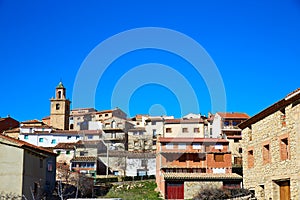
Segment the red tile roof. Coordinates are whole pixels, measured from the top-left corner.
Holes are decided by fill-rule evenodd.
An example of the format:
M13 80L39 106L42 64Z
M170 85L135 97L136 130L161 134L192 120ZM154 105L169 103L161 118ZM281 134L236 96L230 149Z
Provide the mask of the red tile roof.
M226 180L231 179L229 180L235 179L242 180L242 176L239 175L235 173L216 174L204 173L163 173L164 180L165 179L169 179L167 180L173 179L177 180L179 179L183 180L188 179L207 180Z
M204 143L202 142L213 143L227 143L229 142L225 139L215 138L197 138L189 137L191 138L175 137L167 137L169 138L163 137L161 137L157 140L162 143L165 142L176 142L174 143L179 142L199 142Z
M165 124L181 124L196 123L203 123L204 121L202 118L198 119L193 118L191 119L167 119L165 120Z
M78 157L73 157L75 158L71 159L71 162L96 162L97 158L98 157L90 156L80 156Z
M56 156L57 154L53 152L52 151L42 147L36 146L32 144L28 143L24 141L9 137L10 136L5 136L0 134L0 140L3 139L1 140L7 141L13 143L17 146L22 148L26 147L33 150L38 150L38 151L54 155Z
M16 120L10 117L5 117L7 118L0 118L0 133L1 133L6 130L8 130L19 127L19 122Z
M222 118L231 119L247 119L251 117L245 113L231 112L227 112L225 113L221 112L216 113L222 117Z

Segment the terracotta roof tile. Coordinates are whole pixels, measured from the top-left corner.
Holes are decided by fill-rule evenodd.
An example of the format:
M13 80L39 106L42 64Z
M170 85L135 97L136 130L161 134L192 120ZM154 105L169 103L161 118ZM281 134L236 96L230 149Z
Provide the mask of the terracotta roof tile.
M221 113L223 112L218 112L217 114L219 115L223 118L238 119L247 119L251 117L245 113L231 112Z
M164 180L165 179L186 179L210 180L231 179L237 179L241 180L242 178L243 177L235 173L220 174L202 173L163 173Z
M198 119L193 118L191 119L167 119L165 120L165 124L179 124L194 123L203 123L204 121L202 118Z
M97 158L98 157L90 156L81 156L77 157L73 157L75 158L71 159L71 162L76 162L74 161L79 162L96 162Z

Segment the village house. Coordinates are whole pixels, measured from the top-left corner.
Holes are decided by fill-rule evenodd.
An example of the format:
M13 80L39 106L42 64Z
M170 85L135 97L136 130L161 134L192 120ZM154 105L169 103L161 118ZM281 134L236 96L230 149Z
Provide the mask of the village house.
M200 137L204 138L208 131L208 124L206 120L206 118L202 117L200 118L192 118L172 119L166 119L164 122L164 130L162 136L163 137Z
M240 141L242 138L242 130L237 126L241 123L250 118L246 113L230 112L218 112L214 115L212 125L212 132L213 137L220 137L228 139L229 143L229 147L232 155L232 158L233 172L237 173L241 175L242 175L242 147Z
M239 125L242 130L243 128L242 135L243 160L244 186L253 191L258 200L268 199L281 200L300 199L300 189L299 191L300 181L299 177L300 171L300 88L287 96Z
M133 128L135 129L130 129L128 132L128 151L134 151L143 152L152 151L153 147L153 135L146 132L145 128Z
M232 173L231 153L229 149L229 143L226 139L210 138L174 137L159 137L157 142L156 165L156 181L159 191L165 199L191 199L202 189L209 186L213 186L227 188L241 188L242 176Z
M26 197L27 199L31 199L33 196L37 199L41 199L45 193L47 195L51 195L55 187L56 163L56 154L49 150L28 143L23 141L19 140L6 136L0 134L0 170L1 168L0 177L1 181L0 188L0 192L3 192L7 194L11 193L15 195Z

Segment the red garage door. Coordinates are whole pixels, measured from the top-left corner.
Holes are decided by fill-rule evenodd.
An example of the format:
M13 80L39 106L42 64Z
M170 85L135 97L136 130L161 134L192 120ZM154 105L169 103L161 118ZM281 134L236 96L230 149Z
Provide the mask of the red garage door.
M167 182L166 187L166 199L184 199L184 183L182 182Z

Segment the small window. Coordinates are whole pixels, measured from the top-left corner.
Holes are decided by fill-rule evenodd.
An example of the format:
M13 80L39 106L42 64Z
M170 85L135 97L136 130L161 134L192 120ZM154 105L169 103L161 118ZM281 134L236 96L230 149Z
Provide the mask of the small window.
M288 138L283 138L285 139L281 139L280 142L280 152L281 160L285 160L289 159L289 143Z
M88 135L88 139L93 139L93 135Z
M53 166L52 162L48 162L47 168L48 172L52 172L53 170Z
M193 143L192 148L194 149L198 149L198 150L202 148L201 144L199 143Z
M156 121L152 121L151 125L152 123L152 125L156 125Z
M74 128L74 124L70 124L70 130L73 130Z
M182 128L182 132L184 133L188 133L188 128Z
M224 155L222 154L214 154L214 158L215 162L224 162Z
M71 136L67 136L67 139L71 139Z
M186 149L186 144L184 143L179 143L178 145L178 149L182 149L180 150Z
M62 153L60 152L62 151L58 150L55 152L59 155Z
M40 159L40 168L43 168L43 159Z
M67 150L66 153L68 156L70 154L70 150Z
M105 114L105 117L108 117L108 114Z
M239 152L241 155L242 151L242 148L239 148Z
M56 139L52 139L51 144L56 144Z
M56 110L59 110L60 108L60 104L58 102L56 105Z
M187 158L187 154L184 154L179 157L179 162L186 162Z
M156 129L153 129L153 137L156 137Z
M173 149L173 143L167 143L166 145L166 149Z
M172 128L166 128L166 133L172 133Z
M76 136L76 139L79 139L80 137L81 136Z
M254 159L253 150L249 150L248 153L248 168L250 168L254 167Z
M28 137L30 136L26 135L25 134L24 139L28 139Z
M147 159L143 159L145 160L141 160L141 166L143 167L147 167L148 161Z
M45 140L43 138L39 138L39 142L43 142Z
M194 128L194 133L200 133L200 129L198 128Z
M270 145L268 144L266 145L264 145L263 148L263 163L265 164L270 162L271 161L270 156Z

